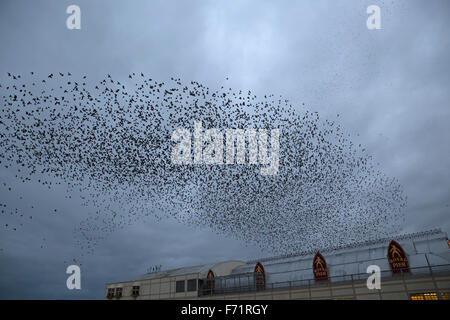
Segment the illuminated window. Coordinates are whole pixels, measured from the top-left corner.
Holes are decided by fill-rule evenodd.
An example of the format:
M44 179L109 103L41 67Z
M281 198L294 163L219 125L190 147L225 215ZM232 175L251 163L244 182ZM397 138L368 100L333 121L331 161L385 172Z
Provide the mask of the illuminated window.
M206 285L206 289L209 294L211 294L214 292L215 288L215 282L214 278L215 278L214 272L210 269L207 274Z
M425 293L424 296L425 296L425 300L438 300L437 294L435 293Z
M256 290L264 290L265 288L265 272L263 267L261 263L259 262L257 262L256 266L255 264L254 272L255 286Z
M450 300L450 292L444 292L440 294L442 295L441 296L442 300Z
M438 297L436 293L424 293L422 294L417 294L411 295L411 300L438 300Z

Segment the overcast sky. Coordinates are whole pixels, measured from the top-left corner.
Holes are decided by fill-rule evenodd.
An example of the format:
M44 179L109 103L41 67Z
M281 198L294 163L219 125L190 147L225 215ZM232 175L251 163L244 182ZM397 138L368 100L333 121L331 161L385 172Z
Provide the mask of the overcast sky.
M89 79L100 80L107 74L123 80L131 72L141 72L163 82L173 76L187 81L196 80L212 88L219 87L229 77L227 84L235 89L250 90L260 96L268 93L281 94L297 105L305 104L309 110L319 112L322 117L335 117L339 112L342 125L355 142L362 143L387 175L398 178L407 193L406 223L402 232L415 232L437 227L450 232L450 69L449 50L450 4L449 0L367 1L205 1L4 1L0 1L0 82L6 79L6 72L21 73L37 72L44 74L61 71L88 75ZM36 203L35 219L16 232L0 230L0 298L103 299L105 282L132 280L157 263L165 269L232 259L250 259L274 254L204 229L188 227L173 220L158 222L151 219L112 234L98 245L94 254L82 260L82 290L67 290L65 269L81 250L74 243L73 230L88 213L79 200L65 198L64 188L49 190L38 184L20 184L14 181L12 174L3 168L0 175L14 185L13 192L0 194L0 199L15 204ZM75 3L81 7L81 30L67 30L66 7ZM381 30L368 30L366 8L374 3L381 8ZM51 215L52 208L58 208L58 215Z

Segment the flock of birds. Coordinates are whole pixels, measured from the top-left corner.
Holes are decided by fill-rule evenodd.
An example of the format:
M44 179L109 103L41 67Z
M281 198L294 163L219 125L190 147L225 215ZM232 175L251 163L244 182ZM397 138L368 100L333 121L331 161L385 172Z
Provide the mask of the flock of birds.
M80 190L85 205L97 208L74 229L76 242L86 251L92 252L98 243L110 233L150 216L160 218L173 217L184 224L210 228L216 232L238 238L245 243L256 244L267 250L281 254L371 239L397 232L403 221L403 209L406 205L406 196L398 181L383 174L361 146L354 144L337 122L320 118L318 113L297 109L286 99L269 95L259 98L252 93L228 88L212 89L196 81L185 82L172 78L168 83L155 81L141 73L132 74L119 82L109 75L99 82L89 82L86 76L75 77L69 73L56 73L40 77L32 72L26 75L8 74L7 83L0 83L2 102L0 121L0 165L13 174L20 183L35 181L51 188L66 186L69 197ZM194 121L201 121L204 129L264 128L280 130L279 172L274 175L262 176L259 166L245 164L225 165L191 164L178 165L171 162L172 132L178 128L193 128ZM6 215L6 204L1 203L2 215ZM10 215L24 214L10 208Z

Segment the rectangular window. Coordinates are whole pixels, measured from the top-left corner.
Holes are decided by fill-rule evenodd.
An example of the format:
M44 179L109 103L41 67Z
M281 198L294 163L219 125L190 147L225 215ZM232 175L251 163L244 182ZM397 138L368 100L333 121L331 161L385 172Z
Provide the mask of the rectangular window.
M139 291L140 287L138 286L133 286L132 291L132 296L139 296Z
M197 279L191 279L187 281L187 291L196 291L197 289Z
M180 280L182 281L176 281L176 290L177 294L179 292L185 292L185 280Z
M116 289L112 288L108 288L107 294L107 298L112 298L114 295L114 290Z
M115 296L119 298L122 297L122 288L116 288Z

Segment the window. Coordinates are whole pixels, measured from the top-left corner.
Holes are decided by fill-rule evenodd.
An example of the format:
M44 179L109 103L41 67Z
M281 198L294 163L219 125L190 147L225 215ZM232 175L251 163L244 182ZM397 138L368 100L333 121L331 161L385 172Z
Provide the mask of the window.
M180 280L182 281L176 281L176 290L177 294L179 292L185 292L185 280Z
M204 285L204 280L202 279L198 279L198 285L199 295L203 294L204 290L205 290Z
M109 299L113 297L114 295L114 290L116 289L112 288L108 288L107 294L107 298L109 298Z
M122 297L122 288L117 288L116 287L115 296L118 298Z
M138 286L133 286L132 291L132 296L139 296L139 291L140 287Z
M255 286L256 290L264 290L265 288L265 272L263 267L261 263L259 262L256 263L254 270L254 276Z
M215 276L213 271L210 269L207 274L206 283L206 290L208 293L206 294L212 294L214 293L215 283L215 279L214 281Z
M450 300L450 292L442 292L441 295L442 300Z
M426 293L424 294L425 300L438 300L437 295L436 293Z
M187 291L196 291L197 289L197 279L191 279L187 281Z
M437 294L435 293L423 293L421 294L415 294L411 295L411 300L438 300Z

